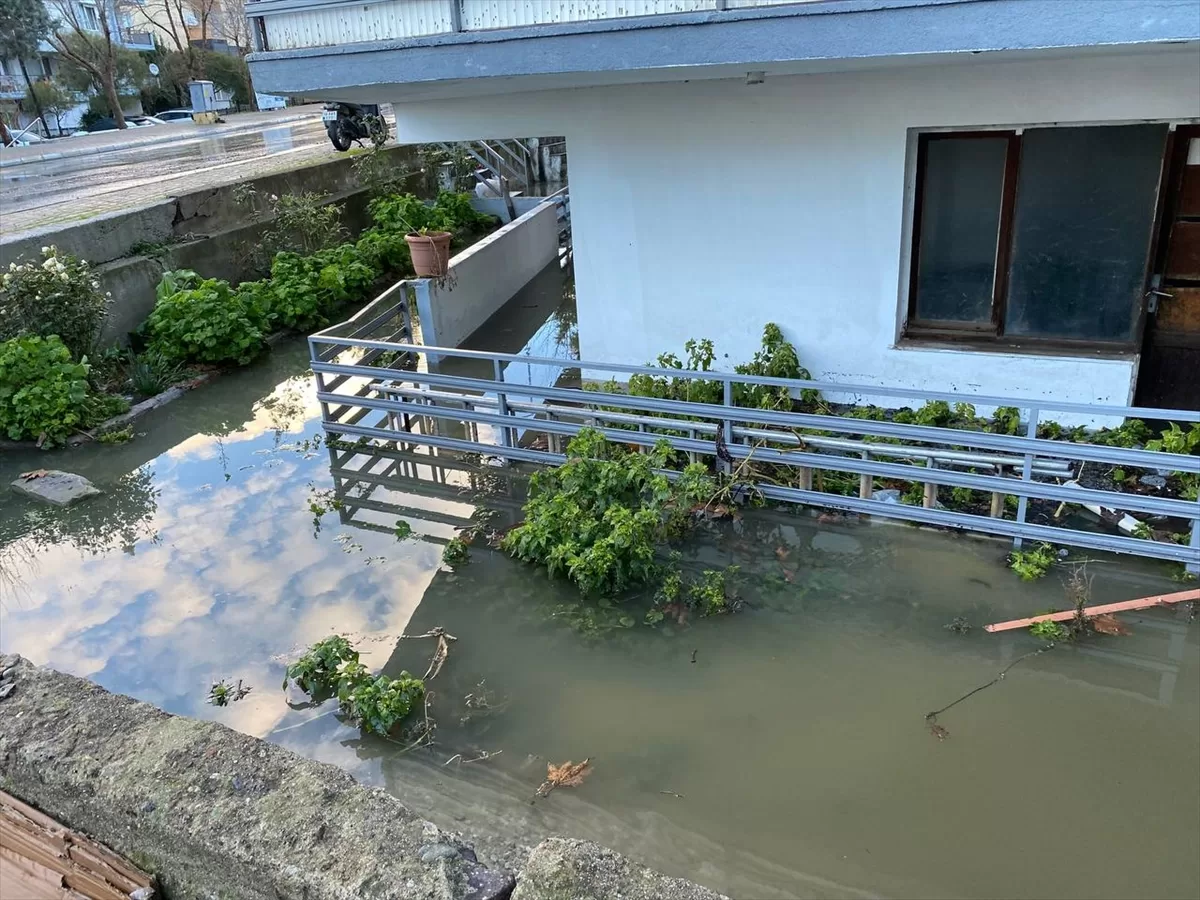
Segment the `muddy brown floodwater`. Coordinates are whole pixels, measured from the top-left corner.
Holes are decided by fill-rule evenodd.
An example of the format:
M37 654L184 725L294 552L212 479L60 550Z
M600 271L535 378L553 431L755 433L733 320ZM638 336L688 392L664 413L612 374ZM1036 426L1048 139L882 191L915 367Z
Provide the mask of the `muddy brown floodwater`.
M0 460L3 477L37 465L68 467L93 479L107 495L69 513L49 512L13 495L0 500L4 581L0 645L178 713L218 720L392 789L422 814L468 832L496 831L530 843L551 832L596 839L651 865L745 898L834 897L1197 897L1200 886L1200 627L1181 609L1122 615L1133 634L1064 645L1024 661L1001 682L939 717L950 736L939 742L923 719L1040 644L1028 633L985 634L982 624L1063 606L1062 574L1024 584L1003 566L1004 545L897 526L820 525L808 515L764 511L714 526L687 546L687 566L738 565L746 610L735 616L678 625L621 627L619 608L584 618L571 590L490 550L475 548L470 563L453 572L440 564L441 544L485 506L511 522L520 505L523 480L447 457L393 453L333 459L323 446L303 340L275 348L269 359L198 391L138 423L145 435L123 446ZM314 708L279 690L286 659L331 631L351 634L371 667L424 672L430 642L396 639L437 625L459 637L433 689L438 744L428 752L361 736L338 719L331 703ZM515 299L503 344L569 355L573 319L551 289ZM1095 603L1176 589L1155 565L1103 557L1090 564ZM594 770L583 784L530 803L547 763L592 757ZM223 709L204 702L210 683L241 678L253 693ZM314 523L310 493L337 486L346 502ZM957 616L977 626L963 635L944 628ZM393 529L402 518L416 537L397 542Z

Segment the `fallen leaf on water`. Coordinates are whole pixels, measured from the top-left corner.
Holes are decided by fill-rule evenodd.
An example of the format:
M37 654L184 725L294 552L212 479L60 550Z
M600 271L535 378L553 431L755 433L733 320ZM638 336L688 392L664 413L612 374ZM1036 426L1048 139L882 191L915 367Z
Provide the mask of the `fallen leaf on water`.
M1109 635L1124 636L1132 634L1131 630L1110 614L1102 614L1091 617L1089 621L1092 627L1096 632Z
M929 727L932 735L938 738L939 742L945 740L949 735L949 731L941 725L932 722Z
M780 562L784 561L789 557L790 553L786 546L780 545L775 550L775 555Z
M19 474L21 478L26 481L33 480L49 475L50 471L43 468Z
M547 763L547 778L537 790L536 795L546 797L554 788L569 786L579 786L590 772L590 757L577 764L568 761L558 765Z
M788 567L781 564L784 579L788 583L793 583L795 579L796 570Z

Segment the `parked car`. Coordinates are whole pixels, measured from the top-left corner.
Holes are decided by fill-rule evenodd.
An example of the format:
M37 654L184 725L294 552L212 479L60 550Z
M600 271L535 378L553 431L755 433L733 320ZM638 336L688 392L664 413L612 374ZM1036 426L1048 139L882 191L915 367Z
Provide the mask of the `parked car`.
M15 147L22 147L37 143L45 142L47 139L40 134L32 131L10 131L12 139L6 146Z
M168 123L187 120L188 121L192 120L193 110L189 109L174 109L156 113L155 117L163 121Z
M128 115L125 117L127 125L137 127L141 127L166 124L166 122L157 116L143 115Z

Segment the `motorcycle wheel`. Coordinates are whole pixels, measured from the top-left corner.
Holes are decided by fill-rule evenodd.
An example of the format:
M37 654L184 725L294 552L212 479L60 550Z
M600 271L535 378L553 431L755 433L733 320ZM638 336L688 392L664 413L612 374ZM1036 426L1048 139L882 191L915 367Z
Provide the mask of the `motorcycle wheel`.
M339 118L336 122L328 123L326 130L331 142L335 149L341 152L349 151L354 139L350 133L349 125L345 120Z

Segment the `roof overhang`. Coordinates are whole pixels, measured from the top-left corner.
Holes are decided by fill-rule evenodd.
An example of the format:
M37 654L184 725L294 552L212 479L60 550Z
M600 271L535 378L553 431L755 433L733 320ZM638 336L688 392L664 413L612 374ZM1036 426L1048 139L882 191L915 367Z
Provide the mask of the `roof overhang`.
M258 91L342 99L402 101L564 87L728 77L754 70L794 73L948 61L982 55L1070 55L1200 41L1200 0L826 0L826 2L452 33L407 39L255 53L248 58ZM247 9L251 16L330 6L330 0L260 0Z

